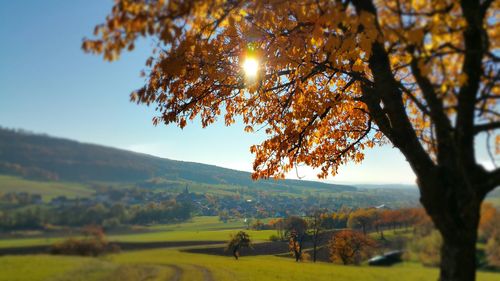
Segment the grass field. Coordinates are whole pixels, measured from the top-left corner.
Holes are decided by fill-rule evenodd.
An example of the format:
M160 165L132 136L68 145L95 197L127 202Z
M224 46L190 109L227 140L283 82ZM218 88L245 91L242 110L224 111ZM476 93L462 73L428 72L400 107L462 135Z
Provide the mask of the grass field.
M0 257L0 281L28 280L32 281L43 280L119 280L123 281L132 280L238 280L244 281L281 280L309 280L320 281L324 280L349 281L355 280L374 281L382 280L391 281L410 280L408 281L437 280L438 269L426 268L413 264L405 264L388 268L379 268L364 266L344 266L325 263L296 263L291 259L269 256L262 256L242 257L237 261L229 257L214 256L186 253L173 249L156 249L158 250L135 251L112 255L101 258L62 257L41 255L37 256ZM479 272L477 280L486 281L499 280L500 274Z
M0 175L0 192L4 193L13 192L27 192L41 195L44 201L49 201L53 198L59 196L65 196L69 198L82 197L89 197L95 192L86 185L76 183L35 181L23 179L18 177L10 176Z
M194 217L191 221L177 224L159 225L143 228L148 232L108 235L108 241L133 242L150 242L173 241L227 241L230 235L245 228L243 221L231 221L227 223L219 222L218 217L212 216ZM35 238L5 239L0 239L0 248L13 247L23 247L39 245L48 245L65 238L63 237L33 237ZM253 240L258 241L268 240L271 235L276 233L274 230L262 230L260 231L246 230L251 236Z
M344 266L321 262L315 263L295 263L293 259L268 255L252 256L243 256L237 261L230 257L182 252L182 248L165 248L161 249L128 251L96 258L42 255L8 256L0 257L0 281L46 281L134 281L138 280L197 281L233 280L248 281L281 280L320 281L327 280L344 281L361 280L366 281L437 280L438 271L434 268L425 268L415 263L407 263L388 268L379 268L364 266ZM225 224L219 221L217 217L196 217L192 221L178 224L154 226L147 229L156 232L114 235L108 236L109 240L137 242L205 240L227 241L229 234L244 228L243 221L233 221ZM0 247L27 246L37 244L49 244L59 238L32 238L28 239L16 239L0 240ZM248 231L254 240L265 240L275 231ZM500 280L500 274L479 272L477 280L486 281ZM393 235L394 231L387 231L387 237Z

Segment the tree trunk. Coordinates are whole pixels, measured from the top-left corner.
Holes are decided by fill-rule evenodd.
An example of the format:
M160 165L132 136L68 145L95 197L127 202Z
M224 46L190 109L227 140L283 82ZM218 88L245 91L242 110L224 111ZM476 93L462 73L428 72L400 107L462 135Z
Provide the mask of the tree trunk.
M471 186L457 180L461 175L453 174L443 181L446 185L438 186L434 186L433 195L423 192L421 200L443 239L443 244L441 248L440 281L474 281L476 273L476 251L477 229L479 223L480 211L480 207L484 196L478 195L477 189Z
M238 260L239 254L239 247L237 246L233 248L233 256L234 256L236 260Z
M440 281L471 281L475 280L476 266L476 237L470 233L461 233L451 237L443 237L443 244L441 250Z
M316 262L317 258L317 238L315 238L313 242L313 262Z

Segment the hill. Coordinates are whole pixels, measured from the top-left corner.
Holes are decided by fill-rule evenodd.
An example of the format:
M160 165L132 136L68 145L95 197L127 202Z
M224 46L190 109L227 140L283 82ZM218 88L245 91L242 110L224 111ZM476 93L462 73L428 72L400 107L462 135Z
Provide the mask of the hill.
M0 174L20 176L27 178L39 180L55 180L80 183L103 182L129 184L139 184L153 186L166 186L170 184L191 183L206 185L220 185L270 189L301 190L305 188L331 192L356 191L355 187L350 186L298 180L284 180L280 181L270 180L251 181L250 173L209 165L190 162L177 161L119 149L58 138L16 130L12 130L0 128Z

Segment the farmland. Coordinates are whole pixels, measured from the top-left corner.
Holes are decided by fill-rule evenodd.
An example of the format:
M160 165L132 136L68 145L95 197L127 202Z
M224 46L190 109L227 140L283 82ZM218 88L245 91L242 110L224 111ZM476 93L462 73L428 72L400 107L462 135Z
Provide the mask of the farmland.
M206 216L204 217L194 217L191 221L183 223L166 225L157 225L140 229L135 232L131 231L129 233L111 234L107 237L110 241L131 242L150 242L173 241L226 241L230 235L245 227L243 221L231 221L227 223L220 222L216 216ZM65 236L58 236L56 237L44 235L36 235L35 237L12 239L13 238L0 239L0 248L13 247L24 247L40 245L49 245L64 238ZM269 236L276 231L266 230L257 231L251 230L247 230L254 240L259 241L268 240ZM66 237L72 235L68 234Z
M405 276L405 280L437 280L438 271L434 268L425 268L415 264L403 264L389 268L376 268L365 266L344 266L325 263L295 263L292 259L270 256L260 256L244 257L237 261L227 257L185 253L175 249L155 249L157 250L134 251L97 258L47 256L41 255L0 257L0 280L4 281L23 280L132 280L240 280L244 281L259 280L361 280L400 280L401 276ZM483 281L498 280L499 274L479 272L478 279Z
M370 267L366 265L356 266L345 266L322 262L313 263L309 262L296 263L285 255L275 256L266 254L249 256L244 255L237 261L228 256L200 254L184 251L195 248L206 248L211 246L198 245L189 247L176 247L129 251L92 258L88 257L58 256L42 254L32 255L0 256L0 281L27 280L52 280L56 281L75 280L218 280L321 280L400 280L400 276L405 276L405 280L436 280L438 272L436 268L427 268L415 263L402 263L389 268ZM244 228L243 221L220 222L217 217L195 217L191 221L178 224L153 226L145 229L149 232L122 234L112 234L107 237L111 241L138 242L142 243L164 241L178 242L183 241L219 241L223 243L228 239L229 235ZM0 239L0 247L28 246L52 243L63 238L38 237L26 239ZM257 231L247 230L256 243L265 242L275 231L267 230ZM498 280L499 273L478 272L478 280ZM386 235L389 239L397 234L389 230Z

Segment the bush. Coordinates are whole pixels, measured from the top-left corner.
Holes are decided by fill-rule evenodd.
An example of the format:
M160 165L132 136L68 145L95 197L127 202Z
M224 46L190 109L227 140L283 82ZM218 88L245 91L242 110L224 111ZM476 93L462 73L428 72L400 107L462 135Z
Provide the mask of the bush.
M119 252L120 250L119 246L115 244L110 244L106 241L104 233L101 227L97 226L85 226L82 232L86 236L82 239L70 238L63 241L53 244L50 249L50 254L63 255L69 255L92 256L98 256L106 253L110 253Z
M51 254L64 255L69 255L92 256L97 256L102 254L106 251L107 243L103 243L95 239L81 239L69 238L69 239L56 243L51 247L50 252Z
M274 234L272 234L269 238L269 240L274 242L281 241L280 237L278 235Z

